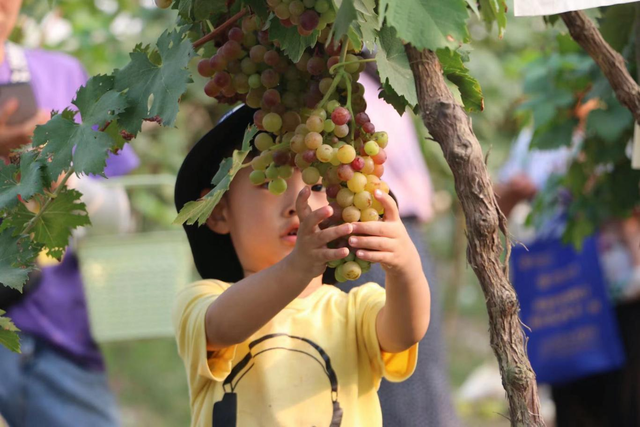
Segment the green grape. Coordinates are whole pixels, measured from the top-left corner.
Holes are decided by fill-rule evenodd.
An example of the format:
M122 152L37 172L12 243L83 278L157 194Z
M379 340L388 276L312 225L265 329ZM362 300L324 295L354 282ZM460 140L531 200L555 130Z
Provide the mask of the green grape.
M303 3L306 8L314 8L316 1L317 0L303 0Z
M249 77L248 81L250 88L255 89L260 88L262 85L261 81L260 76L259 74L253 74Z
M324 121L324 123L323 128L324 132L329 133L333 132L335 128L335 125L331 119L328 119Z
M339 148L337 155L339 161L344 164L349 164L354 160L356 156L356 152L353 146L349 145L343 145L343 146Z
M365 186L366 186L368 182L366 176L359 172L355 172L352 178L347 181L347 185L350 190L354 193L358 193L365 190Z
M364 149L367 155L372 156L373 156L377 155L380 149L380 147L376 141L370 140L370 141L365 142Z
M275 195L279 195L283 193L287 190L287 183L284 179L280 178L276 178L270 182L269 183L268 188L271 193Z
M250 181L255 185L259 185L263 184L266 180L266 176L264 171L260 170L255 170L250 173Z
M265 115L263 119L263 128L269 132L275 133L279 131L282 125L282 118L276 113L271 112Z
M307 119L306 124L307 128L312 132L316 132L318 133L323 131L324 129L324 123L322 117L318 115L312 115Z
M381 148L385 149L388 143L388 136L387 132L381 131L383 132L377 132L374 134L374 138L380 147Z
M304 12L305 8L304 4L301 1L297 0L293 0L289 5L289 9L290 15L297 16L299 16Z
M362 272L361 268L355 261L349 261L342 265L342 274L349 280L357 280L361 276Z
M333 147L333 151L331 161L330 159L330 163L334 166L340 166L341 164L340 160L338 159L337 155L339 148Z
M368 272L371 268L371 263L367 261L356 258L355 261L361 268L362 272L364 273Z
M302 153L307 150L307 148L304 141L304 137L301 135L296 135L291 139L290 146L291 149L294 153L299 154L297 153Z
M338 193L336 197L337 202L342 208L346 208L353 205L354 194L350 189L346 188L342 188Z
M361 64L357 63L351 63L353 64L349 64L345 65L345 69L348 73L353 74L357 72ZM345 60L346 58L346 62L358 61L362 59L352 54L347 54Z
M345 282L348 280L347 279L343 274L343 263L336 268L336 269L334 274L337 281L341 283Z
M332 100L328 102L327 101L326 110L328 113L332 113L336 108L340 107L340 103L339 102L335 100Z
M332 260L326 263L329 268L337 268L343 262L342 259L337 259L339 260Z
M247 57L247 58L242 59L241 64L240 62L242 72L248 76L256 73L257 71L257 64Z
M364 222L372 221L376 221L379 219L379 215L377 210L373 207L368 207L370 208L366 208L361 211L361 221Z
M330 161L333 156L333 147L330 147L332 146L326 144L322 144L321 146L317 148L316 152L316 156L321 162L325 163Z
M361 210L367 209L372 206L373 198L370 192L364 191L355 194L353 202L354 206Z
M344 258L343 259L344 262L353 261L355 261L356 257L354 252L350 252L348 256Z
M279 173L278 168L273 162L266 170L265 175L266 173L266 178L271 180L275 179L279 177Z
M263 132L258 134L255 138L254 142L256 147L259 151L263 151L267 150L273 146L274 145L274 141L272 137L267 133Z
M279 167L278 168L279 177L286 179L290 178L293 174L293 170L292 166L288 165L284 165Z
M305 145L310 149L315 150L319 148L322 144L323 143L323 139L321 135L317 132L309 132L305 137Z
M358 222L360 218L361 214L360 210L354 206L349 206L345 208L344 209L342 213L342 219L346 222Z
M334 135L339 138L341 138L346 137L349 133L349 126L346 124L342 125L339 125L335 126L334 131Z
M261 156L257 156L252 159L251 162L252 169L264 171L267 167L268 165Z
M304 182L308 185L313 185L317 184L320 178L320 173L318 169L314 167L308 167L302 171L302 178Z
M322 14L328 11L331 7L330 1L328 0L317 0L315 4L315 9L318 13Z
M320 92L324 95L328 92L333 82L333 78L326 77L321 80L319 84L319 88Z
M289 10L289 5L284 2L275 7L274 12L279 19L285 20L290 18L291 14Z
M321 14L320 20L329 24L334 22L336 18L336 12L332 9L330 9L325 12Z

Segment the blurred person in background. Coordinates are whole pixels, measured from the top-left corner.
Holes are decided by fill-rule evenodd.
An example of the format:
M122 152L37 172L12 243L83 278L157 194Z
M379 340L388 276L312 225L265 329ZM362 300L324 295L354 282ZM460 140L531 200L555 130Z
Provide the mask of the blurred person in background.
M384 425L408 427L453 427L459 425L452 401L445 355L439 285L434 272L423 235L423 227L434 215L432 204L433 187L419 144L417 131L410 112L400 116L394 108L378 97L380 83L374 70L367 66L367 71L361 73L359 82L365 87L366 112L372 123L379 127L378 131L387 131L390 142L385 149L389 157L384 164L385 171L382 179L388 183L397 200L402 221L420 254L423 268L429 282L432 295L430 327L420 344L417 366L413 376L399 385L383 380L378 393L381 402ZM344 292L368 282L385 283L383 271L379 264L374 264L371 269L357 280L335 284Z
M82 280L77 257L72 248L68 248L60 263L42 254L38 258L39 271L32 274L22 293L0 285L0 306L20 329L21 354L15 353L0 345L0 414L11 427L63 427L74 426L113 427L119 425L118 412L115 399L108 387L102 355L91 334ZM38 108L32 117L16 124L11 124L11 118L20 113L27 103L24 99L10 99L0 106L0 158L7 164L10 151L29 143L36 125L45 123L50 117L50 111L70 107L76 92L87 80L87 73L78 61L64 54L40 50L28 50L7 41L14 27L22 4L21 0L0 0L0 85L25 82L30 86ZM103 230L124 231L129 225L130 212L126 195L120 190L109 190L100 186L100 179L89 177L74 178L67 184L85 193L83 198L91 219L108 218L103 224ZM117 155L112 155L107 159L106 176L111 177L125 174L136 168L139 162L134 152L128 146ZM99 221L94 221L94 227L100 227Z
M589 375L570 382L552 386L552 395L556 408L556 426L561 427L623 427L640 426L640 333L640 217L636 215L622 220L616 219L603 224L598 231L597 247L604 280L615 309L619 331L626 357L625 363L620 369ZM572 146L546 150L530 149L533 131L527 128L520 133L513 145L508 159L502 168L494 188L500 208L508 218L513 211L515 213L509 220L517 225L524 222L523 213L529 210L525 208L520 213L516 212L523 202L530 202L547 184L553 175L566 173L571 163L579 154L587 117L590 111L597 107L597 102L588 102L575 109L580 123L574 132Z

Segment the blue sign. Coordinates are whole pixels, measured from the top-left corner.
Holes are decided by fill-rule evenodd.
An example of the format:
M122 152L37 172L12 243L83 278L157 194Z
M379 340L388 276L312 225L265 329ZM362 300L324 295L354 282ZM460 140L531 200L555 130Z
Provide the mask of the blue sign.
M539 382L543 383L558 384L620 367L624 361L624 353L613 310L608 299L597 251L596 238L590 237L584 241L582 251L576 252L572 245L565 245L557 238L538 240L526 248L519 245L512 250L511 263L512 281L517 292L521 307L521 319L532 331L526 331L529 338L527 346L528 355Z

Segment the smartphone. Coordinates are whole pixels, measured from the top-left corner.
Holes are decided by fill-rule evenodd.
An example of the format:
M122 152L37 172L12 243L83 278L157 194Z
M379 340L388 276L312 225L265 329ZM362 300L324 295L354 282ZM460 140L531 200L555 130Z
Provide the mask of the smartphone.
M6 84L0 84L0 108L8 101L13 98L17 99L19 103L18 108L15 113L11 115L7 121L7 125L18 125L34 117L37 113L38 109L33 89L29 83L10 83Z

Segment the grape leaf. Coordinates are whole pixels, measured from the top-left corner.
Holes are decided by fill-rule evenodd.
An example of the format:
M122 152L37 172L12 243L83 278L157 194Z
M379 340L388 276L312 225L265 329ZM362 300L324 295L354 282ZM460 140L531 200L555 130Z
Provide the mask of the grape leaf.
M435 50L446 46L454 47L470 38L466 22L468 15L466 0L406 0L402 1L380 0L379 15L381 25L386 20L388 25L393 26L401 39L411 44L418 49L428 49Z
M353 23L358 21L358 15L354 4L354 0L342 0L337 12L336 18L331 30L331 38L334 40L339 40L346 34Z
M173 7L175 10L177 7L180 16L189 21L199 21L209 19L213 13L221 14L227 11L226 0L179 0Z
M632 4L623 4L608 7L605 11L599 25L599 30L603 37L611 46L611 47L621 53L623 49L630 40L631 31L635 18L635 13L636 5Z
M33 270L33 261L39 252L29 245L29 240L28 236L13 236L15 229L5 226L0 233L0 284L21 291L23 285L26 281L28 277L28 273Z
M142 120L149 117L159 116L165 126L173 126L178 110L178 102L191 79L187 66L194 53L191 42L184 35L184 30L171 32L165 31L157 41L158 53L162 61L161 65L154 64L149 57L149 47L137 46L130 55L132 61L122 69L115 72L115 89L119 91L126 91L126 98L129 106L119 118L120 125L128 132L135 135L140 131ZM153 99L149 106L151 95Z
M403 115L408 105L406 98L397 94L394 89L387 83L383 83L382 88L378 96L381 99L385 100L388 104L392 105L401 116Z
M498 29L499 37L502 38L506 25L506 16L507 6L505 0L479 0L480 4L480 13L488 28L491 28L494 21L496 22Z
M388 26L383 26L379 33L379 38L377 44L379 48L376 58L376 62L381 81L391 86L396 94L405 98L406 102L412 107L416 105L418 101L413 73L410 67L402 41L397 37L396 30Z
M245 133L242 145L240 150L234 150L232 157L224 159L221 163L218 171L211 181L214 186L212 190L199 200L186 203L180 211L173 223L178 224L186 223L192 225L197 222L201 227L205 222L226 191L228 190L233 179L242 166L246 157L250 150L250 143L258 131L257 126L251 126Z
M314 30L312 34L308 36L301 36L298 32L295 26L287 28L282 25L278 19L273 19L270 21L269 34L269 39L273 41L276 40L280 43L280 47L293 62L298 62L300 59L306 48L315 45L318 37L318 31Z
M124 95L113 90L113 76L93 76L86 85L78 90L76 98L73 103L77 107L83 123L76 123L74 119L76 112L66 108L61 114L54 115L51 120L44 125L37 127L34 133L33 147L44 146L39 161L46 166L50 180L55 180L59 174L70 167L72 160L76 172L88 174L102 174L105 166L109 150L115 145L115 141L108 135L94 127L102 128L109 121L113 119L125 109L126 103Z
M90 225L90 220L87 214L85 204L80 201L81 193L72 189L65 188L51 201L47 209L36 219L32 230L34 242L44 245L48 250L50 255L56 258L60 258L68 244L72 229L82 226ZM36 213L30 211L21 203L16 210L9 218L5 219L12 226L19 230L23 230L29 221L36 217Z
M369 15L371 16L376 15L375 12L376 3L375 0L354 0L354 6L357 11L364 15Z
M13 164L6 165L0 161L0 209L6 209L15 206L18 202L18 194L24 200L29 200L33 195L42 191L43 185L43 176L42 165L35 161L38 154L36 151L27 151L20 154L19 183L17 178L18 172L18 168Z
M19 338L16 332L20 331L19 330L8 317L4 316L6 312L4 310L0 310L0 344L1 344L10 350L19 353L20 351L20 345Z
M377 33L380 28L378 24L378 19L377 15L371 15L371 16L362 14L359 18L359 28L355 28L356 31L359 32L361 38L365 45L369 50L373 51L376 43Z
M243 0L243 4L250 7L262 20L262 23L266 21L269 15L269 10L264 0Z
M468 7L469 7L479 19L480 15L480 14L478 9L477 0L466 0L467 2Z
M482 111L484 108L484 102L481 88L477 80L470 75L468 69L464 66L461 55L457 50L447 49L439 49L436 53L440 62L445 76L450 81L458 87L466 111L471 112Z

